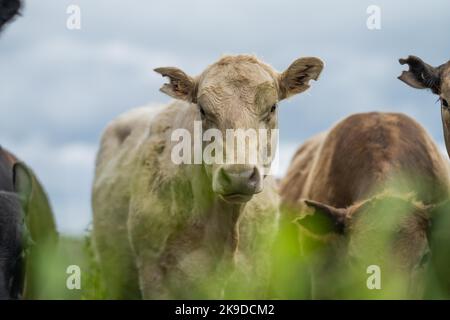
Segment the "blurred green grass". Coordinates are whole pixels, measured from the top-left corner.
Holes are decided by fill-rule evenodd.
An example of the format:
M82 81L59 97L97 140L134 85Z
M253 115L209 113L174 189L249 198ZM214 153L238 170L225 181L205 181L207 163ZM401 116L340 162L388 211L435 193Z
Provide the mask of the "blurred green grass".
M78 237L61 235L56 253L45 257L41 260L42 280L42 294L37 298L42 299L96 300L108 298L102 280L100 268L95 256L89 230L83 235ZM299 212L282 212L279 234L271 251L271 260L272 264L270 292L267 296L268 299L311 299L312 290L311 279L311 268L314 264L315 259L323 259L316 251L316 247L308 247L307 240L293 221L293 217L298 216ZM368 276L366 269L354 269L340 268L334 261L323 275L328 280L331 290L331 299L405 299L412 298L407 295L409 274L396 274L382 271L382 290L368 290L366 283ZM424 299L448 299L450 290L448 266L450 266L450 256L449 252L450 238L449 234L450 226L450 202L439 208L442 214L433 213L434 218L430 241L431 249L434 255L427 271ZM79 267L81 271L81 289L68 289L66 283L69 275L66 271L71 264ZM232 297L239 299L253 299L247 294L248 289L244 283L259 281L251 278L244 281L238 281L236 286L232 288ZM386 237L380 233L372 242L383 243ZM207 283L214 283L215 279L210 278ZM205 293L210 288L206 284ZM382 207L383 211L390 209ZM389 218L386 223L391 224ZM194 292L191 292L194 299Z
M107 298L102 284L100 270L93 251L89 234L82 236L75 236L61 235L59 239L58 247L55 254L44 257L40 263L42 273L42 292L38 298L43 299L70 300L94 300ZM67 285L67 279L71 274L67 272L67 268L74 265L79 266L81 273L80 272L81 289L69 289Z

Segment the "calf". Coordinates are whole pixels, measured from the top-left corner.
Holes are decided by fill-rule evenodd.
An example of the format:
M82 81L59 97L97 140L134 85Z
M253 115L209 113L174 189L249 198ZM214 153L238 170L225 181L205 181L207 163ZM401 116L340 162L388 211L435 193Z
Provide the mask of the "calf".
M421 297L423 293L423 281L430 254L428 235L431 218L438 205L448 198L449 190L448 167L431 138L419 124L405 115L390 113L368 113L353 115L343 120L328 132L311 140L297 153L280 187L284 204L294 210L304 210L305 215L296 220L300 226L305 252L311 254L312 293L314 298L358 297L371 297L366 286L366 269L374 265L381 268L383 283L383 297Z
M22 297L24 282L24 275L25 265L23 260L24 256L24 240L26 236L26 228L24 222L25 217L22 208L20 199L29 195L29 176L23 165L17 164L12 168L12 157L0 148L0 254L0 299L17 299Z
M0 189L2 193L2 221L0 246L4 245L8 252L20 251L20 257L13 261L3 260L7 270L14 263L16 269L20 270L23 279L15 282L15 294L9 297L16 298L21 297L29 299L50 298L52 293L44 291L47 280L45 276L49 274L42 269L46 267L42 263L43 259L51 259L56 252L58 236L51 206L45 191L38 179L31 169L19 160L11 153L0 147Z
M48 292L44 294L42 288L46 280L43 274L43 257L50 258L55 251L58 238L53 213L46 193L36 176L25 164L19 162L15 156L0 147L0 290L0 298L49 298ZM19 12L22 4L21 0L0 0L0 33L8 22L12 21ZM36 245L29 251L25 263L23 250L25 245L30 242L32 236Z
M414 88L421 89L430 89L433 93L439 97L441 112L441 117L445 143L448 155L450 156L450 109L449 105L450 99L450 60L437 67L432 66L415 56L410 56L399 60L400 64L407 64L409 68L408 72L404 70L398 78L405 83ZM450 205L442 206L441 214L437 214L434 218L434 224L432 236L432 244L434 251L439 253L432 256L434 272L429 273L436 279L433 288L432 297L439 297L450 298L450 278L448 275L448 267L450 264L450 253L447 248L450 246L450 237L448 231L450 228L450 217L446 212L450 210ZM440 287L441 289L435 290Z
M103 136L98 156L93 190L94 238L110 296L116 298L166 298L219 298L231 283L238 284L236 292L253 297L266 293L266 284L269 247L277 228L278 202L274 180L263 170L271 163L251 162L247 159L244 163L222 163L218 161L193 163L174 163L172 156L173 147L172 133L181 130L193 135L196 123L204 130L225 136L227 130L261 129L271 131L277 127L277 102L308 89L310 80L317 79L324 65L318 58L300 58L281 74L251 55L225 56L196 77L189 76L177 68L160 68L155 70L171 81L160 90L178 100L165 107L139 109L122 116L109 125ZM223 154L245 154L241 147L231 148L227 145ZM268 141L258 140L259 150L276 150ZM201 151L208 150L209 144L200 144ZM244 281L252 275L260 281ZM227 282L229 272L237 277Z

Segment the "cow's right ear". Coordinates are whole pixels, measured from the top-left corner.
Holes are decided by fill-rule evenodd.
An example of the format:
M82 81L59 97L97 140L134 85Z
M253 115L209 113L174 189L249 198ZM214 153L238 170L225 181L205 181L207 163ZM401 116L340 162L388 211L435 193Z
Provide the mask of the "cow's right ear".
M399 63L402 65L406 64L410 67L408 71L403 71L401 75L397 78L410 86L414 88L421 89L431 89L433 93L438 94L440 93L440 73L441 67L433 67L423 61L419 58L415 56L410 55L405 59L399 59Z
M13 169L13 180L15 192L17 193L24 207L28 203L32 193L33 189L33 176L29 168L24 164L19 162L14 164Z
M169 78L169 83L164 84L160 89L160 91L176 99L182 100L194 103L196 103L197 88L197 84L195 79L189 76L181 70L177 68L171 67L155 68L154 71L160 74L164 77Z
M304 229L312 235L320 236L324 236L332 233L343 234L345 229L346 209L342 208L338 208L322 203L310 200L303 200L303 203L311 213L304 216L304 217L296 219L296 222Z
M313 80L317 81L324 67L323 61L318 58L314 57L306 57L295 60L284 72L280 74L279 79L279 86L280 90L279 95L279 99L282 100L294 95L302 92L306 90L310 87L310 81Z

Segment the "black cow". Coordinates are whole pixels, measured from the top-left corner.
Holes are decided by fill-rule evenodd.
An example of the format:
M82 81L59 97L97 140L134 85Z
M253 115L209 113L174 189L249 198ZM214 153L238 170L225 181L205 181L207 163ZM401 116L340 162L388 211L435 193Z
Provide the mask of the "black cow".
M51 206L47 196L45 190L32 170L22 163L11 153L0 147L0 299L14 299L23 297L30 299L48 298L48 294L41 284L48 282L43 272L44 266L39 262L55 253L57 244L58 236ZM0 0L0 31L19 14L22 4L22 0ZM30 250L26 250L30 243L34 244Z
M44 188L32 170L18 159L11 153L0 147L0 191L1 195L0 204L0 273L5 275L5 285L0 278L0 298L14 298L39 299L51 297L51 293L46 290L45 283L49 281L46 267L41 262L52 258L56 252L58 237L53 212L48 198ZM8 296L7 291L13 290Z
M31 177L27 168L21 163L16 163L12 165L12 160L7 153L0 149L0 299L17 299L21 297L23 290L25 271L25 252L28 236L28 232L25 223L25 215L22 206L22 199L29 198L31 191Z
M25 202L30 198L32 185L32 177L27 167L21 163L11 154L0 147L0 299L16 299L21 298L24 291L25 275L26 265L24 252L28 242L29 236L25 221L24 206ZM18 14L21 7L21 0L0 0L0 30Z

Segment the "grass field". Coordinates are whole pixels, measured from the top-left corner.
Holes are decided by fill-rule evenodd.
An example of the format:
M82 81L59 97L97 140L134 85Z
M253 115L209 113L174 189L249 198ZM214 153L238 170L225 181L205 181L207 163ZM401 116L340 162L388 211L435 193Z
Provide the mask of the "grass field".
M57 254L53 257L48 257L41 263L43 294L38 298L53 299L77 299L88 300L105 299L106 295L99 266L95 258L89 231L84 236L74 237L61 235ZM299 241L296 225L287 222L280 225L280 231L271 254L273 259L272 272L271 294L269 298L282 299L311 299L311 289L307 262L319 258L313 253L307 252L314 247L300 249L299 243L306 243L304 238ZM368 290L365 283L369 276L365 267L350 270L339 268L335 261L328 269L328 273L335 272L329 285L337 289L331 299L399 299L412 298L405 293L409 288L409 273L394 274L382 271L382 290ZM450 225L450 219L445 215L444 220L439 223L440 228L435 230L437 236L430 244L433 249L442 248L439 255L440 259L431 264L425 277L425 299L448 299L448 273L447 269L450 259L448 252L448 245L450 241L447 230ZM80 289L68 289L67 282L71 275L66 272L69 266L78 266L80 271ZM392 234L380 235L374 241L378 243L384 243L386 239L390 241ZM239 287L233 288L234 295L239 297L239 292L245 292L247 288ZM368 251L369 256L374 262L379 258ZM301 250L306 256L300 254Z
M102 299L105 297L103 288L101 282L100 272L92 250L90 238L88 235L79 237L67 236L61 235L57 252L56 257L47 257L46 261L42 261L45 279L42 284L45 293L42 294L42 298L57 299L70 299L72 300L85 299L91 300L96 299ZM73 273L67 273L69 266L78 266L80 271L80 289L69 289L67 285L67 281Z

